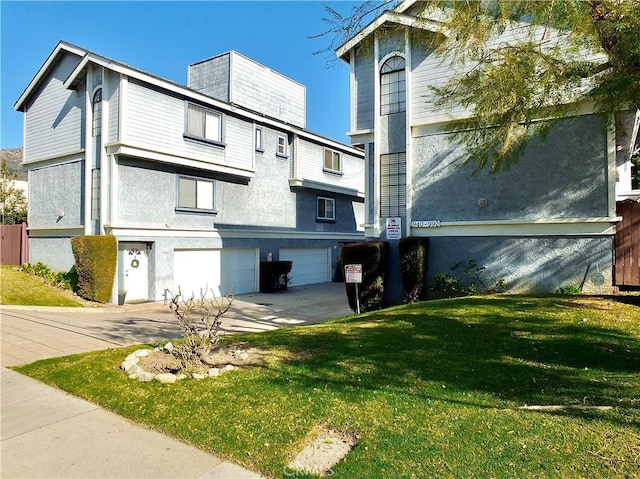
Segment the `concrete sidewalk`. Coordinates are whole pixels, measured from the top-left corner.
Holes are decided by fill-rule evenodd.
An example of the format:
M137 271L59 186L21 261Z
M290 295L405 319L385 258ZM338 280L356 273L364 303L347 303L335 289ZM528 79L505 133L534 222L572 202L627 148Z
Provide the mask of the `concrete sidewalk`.
M45 358L141 343L152 343L179 337L180 331L167 308L162 302L102 308L41 308L0 306L2 351L1 395L1 440L2 449L0 477L85 478L223 478L228 479L255 478L259 475L157 433L131 423L90 403L76 398L5 368ZM255 293L236 297L231 311L223 317L222 330L230 334L248 331L263 331L289 325L308 324L351 314L342 283L327 284L291 288L286 292L270 294Z

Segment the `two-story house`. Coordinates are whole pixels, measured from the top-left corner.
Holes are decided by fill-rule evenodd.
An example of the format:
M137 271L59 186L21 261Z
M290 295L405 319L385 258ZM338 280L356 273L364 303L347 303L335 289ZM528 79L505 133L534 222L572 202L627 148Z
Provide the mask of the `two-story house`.
M127 300L162 300L166 290L198 293L203 288L219 294L258 291L260 261L292 260L291 285L302 285L333 280L340 243L362 240L364 184L364 163L362 151L306 130L306 87L234 51L189 66L187 86L174 83L62 41L57 45L14 106L24 114L24 165L29 175L29 216L30 262L42 261L54 270L69 270L74 262L69 239L77 235L115 235L119 250L118 271L112 299L121 291L127 291Z
M336 50L337 56L350 65L351 85L351 142L365 151L365 236L370 239L388 238L386 225L389 218L402 223L402 236L429 236L428 277L450 271L453 265L471 260L484 267L483 276L491 287L496 280L503 280L511 291L553 291L564 285L580 286L586 292L608 292L613 286L614 237L620 217L616 215L616 191L630 191L630 152L637 138L638 120L635 111L626 115L630 127L624 131L594 112L593 105L583 104L575 117L559 119L545 141L534 140L527 147L522 158L506 172L473 174L474 166L460 167L465 153L444 126L470 112L445 110L435 107L432 86L442 86L460 69L442 55L425 46L425 36L446 35L441 23L417 17L421 2L406 0L393 10L385 12ZM505 32L505 41L518 40L516 35Z

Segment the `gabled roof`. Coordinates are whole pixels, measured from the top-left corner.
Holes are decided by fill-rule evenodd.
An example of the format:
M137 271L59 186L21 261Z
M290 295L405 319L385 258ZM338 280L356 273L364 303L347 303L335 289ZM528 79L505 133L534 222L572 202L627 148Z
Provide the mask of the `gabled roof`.
M348 62L347 53L363 41L383 25L388 24L402 25L434 32L446 34L444 24L441 22L434 20L407 15L401 12L405 10L416 1L402 2L394 11L385 11L336 50L337 56Z
M64 87L70 89L76 89L84 77L86 66L90 63L99 65L126 76L210 106L226 112L238 113L249 119L284 130L289 130L310 139L358 156L363 156L362 152L353 147L302 128L294 126L279 119L270 117L242 106L222 101L180 84L143 71L61 40L31 81L14 105L14 110L23 111L27 100L44 78L49 70L61 55L68 52L83 58L63 83Z

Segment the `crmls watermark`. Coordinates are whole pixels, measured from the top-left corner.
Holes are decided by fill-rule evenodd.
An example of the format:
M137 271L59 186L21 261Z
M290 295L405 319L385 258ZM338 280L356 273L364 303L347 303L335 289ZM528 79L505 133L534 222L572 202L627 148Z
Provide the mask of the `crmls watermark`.
M315 474L327 477L333 476L334 472L331 468L327 471L309 469L305 470L294 469L288 466L283 467L284 476L286 477L295 478L305 476L308 474Z

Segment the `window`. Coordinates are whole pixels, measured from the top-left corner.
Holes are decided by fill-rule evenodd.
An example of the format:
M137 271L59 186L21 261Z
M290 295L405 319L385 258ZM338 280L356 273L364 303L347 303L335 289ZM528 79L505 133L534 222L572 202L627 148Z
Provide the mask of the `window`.
M335 201L333 198L319 197L317 199L317 219L327 221L335 221Z
M341 172L341 156L340 152L328 149L324 149L324 169L329 171L336 172Z
M92 111L93 115L92 124L92 136L95 137L99 136L101 133L102 109L102 90L100 87L94 94L92 102Z
M406 153L396 153L392 154L381 155L380 202L380 213L381 217L397 217L406 215Z
M381 114L384 115L406 111L406 89L405 62L403 58L398 56L394 56L386 61L382 66L380 71L381 95Z
M179 177L178 182L178 209L192 209L214 211L214 182L210 180L204 180L187 177Z
M189 103L187 103L187 135L191 137L208 140L215 142L222 142L222 116L220 113Z
M279 156L287 156L287 138L284 136L278 135L277 139L277 143L276 154Z
M101 196L100 181L100 169L92 169L91 175L92 183L91 208L91 220L100 220L100 200Z
M263 128L261 127L256 126L255 131L255 149L258 151L264 151L264 140L263 136L264 136Z

